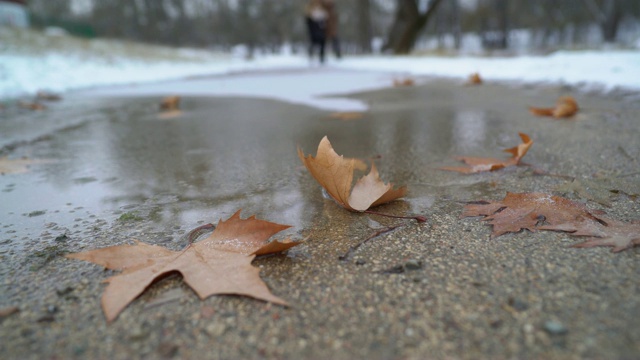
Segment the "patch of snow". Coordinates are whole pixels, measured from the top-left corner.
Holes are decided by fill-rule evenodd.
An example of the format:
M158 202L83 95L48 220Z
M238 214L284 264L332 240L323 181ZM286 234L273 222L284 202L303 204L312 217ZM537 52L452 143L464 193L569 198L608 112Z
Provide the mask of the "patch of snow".
M50 51L34 54L13 51L9 48L0 49L0 98L11 98L35 94L39 89L55 92L119 85L117 94L165 94L167 89L182 95L249 96L277 99L327 109L347 111L365 110L367 105L354 100L325 97L334 94L344 94L392 86L394 77L423 76L447 77L464 80L472 73L478 72L485 81L512 81L530 83L557 83L599 88L606 91L620 87L640 91L640 50L574 51L561 51L545 56L491 57L466 56L450 57L422 56L357 56L336 60L330 59L327 66L313 65L305 56L291 54L274 56L257 55L253 60L246 60L244 56L201 55L208 53L184 49L172 50L175 54L194 55L171 60L145 59L140 57L112 56L98 56L90 51ZM116 92L116 88L103 88L90 92L105 94ZM120 85L145 84L134 87ZM206 78L192 79L197 76L210 76Z
M368 105L357 99L327 97L332 96L379 89L387 87L392 83L392 78L388 75L378 72L350 71L319 67L313 71L303 71L287 68L280 71L243 72L229 76L217 76L137 85L133 86L106 87L85 91L86 96L165 96L173 94L179 94L183 96L205 96L252 97L273 99L315 107L320 109L344 111L367 111Z
M495 80L534 83L558 83L576 85L596 85L608 90L618 87L640 90L640 51L586 51L576 52L562 51L546 56L490 57L426 57L369 57L346 59L340 63L339 68L376 71L400 72L405 75L429 75L464 79L476 71L487 81Z

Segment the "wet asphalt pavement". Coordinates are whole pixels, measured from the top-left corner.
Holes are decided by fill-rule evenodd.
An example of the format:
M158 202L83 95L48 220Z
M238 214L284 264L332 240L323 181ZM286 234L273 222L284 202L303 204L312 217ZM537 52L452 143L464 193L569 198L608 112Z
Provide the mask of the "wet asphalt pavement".
M476 219L459 219L463 201L501 198L508 192L549 192L566 179L533 174L533 168L582 179L597 174L640 183L640 107L637 93L586 94L572 88L491 84L468 88L457 82L424 78L415 87L393 88L351 96L371 106L361 119L346 121L331 119L329 111L264 99L183 97L180 117L158 117L159 96L127 97L69 94L40 113L9 107L0 112L1 156L47 159L52 162L32 166L29 173L0 175L0 309L16 306L21 310L0 320L2 358L323 358L636 358L640 356L640 248L614 254L605 248L575 250L567 246L578 241L565 234L546 232L509 234L490 240L490 228ZM95 265L62 258L63 254L129 242L133 238L179 250L186 244L183 234L203 223L227 218L240 208L244 215L294 226L286 233L308 241L285 254L254 260L272 293L292 303L290 309L247 298L218 295L202 301L175 275L153 285L108 326L100 308L101 282L112 273ZM376 209L393 214L422 214L430 219L424 224L344 211L326 197L296 156L296 145L314 155L319 140L326 134L339 154L375 161L384 180L409 187L407 198ZM501 150L519 143L518 131L529 134L535 143L523 160L530 165L486 174L464 175L437 170L438 166L455 165L455 155L501 157ZM530 116L526 106L552 106L559 95L575 95L582 111L572 120L550 120ZM590 209L603 209L613 218L628 221L640 218L639 199L613 192L609 209L589 201ZM338 258L370 235L394 225L402 225L369 241L344 261Z

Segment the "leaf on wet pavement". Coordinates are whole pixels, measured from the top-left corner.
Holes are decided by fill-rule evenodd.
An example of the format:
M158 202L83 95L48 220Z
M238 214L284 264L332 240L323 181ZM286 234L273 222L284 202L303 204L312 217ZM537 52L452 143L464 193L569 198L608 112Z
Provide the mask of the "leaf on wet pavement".
M0 319L7 317L11 315L19 312L21 310L16 306L9 306L11 307L0 308Z
M573 97L569 96L559 97L555 107L551 108L547 108L529 107L529 111L534 115L539 116L544 116L558 118L563 118L570 117L576 114L579 108L576 101Z
M397 78L393 80L393 86L396 87L410 87L415 85L415 80L409 77L404 77L406 78Z
M46 106L39 102L35 102L19 101L18 106L24 109L35 111L41 111L46 109Z
M358 120L363 118L364 114L365 113L359 112L334 112L329 115L330 119L335 119L345 121Z
M600 227L603 233L600 237L590 237L587 241L571 246L577 248L587 248L603 246L604 247L612 247L611 252L620 252L631 248L635 246L640 246L640 219L630 223L626 223L615 220L607 219L601 219L607 224ZM571 231L574 235L578 236L582 234ZM573 230L565 228L563 231Z
M363 161L356 159L343 157L335 152L326 136L320 142L315 158L311 155L306 156L298 146L298 154L302 162L312 175L335 201L346 209L352 211L364 211L372 207L386 203L402 197L406 194L406 186L395 189L391 183L385 184L380 178L377 170L373 162L370 172L361 178L352 186L355 168Z
M169 96L162 99L160 105L160 110L163 111L170 111L179 110L180 100L181 100L180 96Z
M54 93L49 92L42 90L38 91L36 95L36 99L40 100L49 101L58 101L62 100L62 99L61 95Z
M473 73L470 75L469 76L466 84L469 85L480 85L484 82L483 81L479 73L475 72L477 73Z
M171 272L179 272L187 284L203 299L215 294L225 294L242 295L278 304L287 305L285 301L272 294L259 276L259 269L250 265L255 256L281 252L299 244L290 240L266 242L270 237L291 226L273 223L257 219L253 216L247 219L241 219L239 210L228 220L219 222L216 228L206 239L191 244L182 251L173 251L159 246L138 242L134 245L121 245L67 255L68 258L89 261L113 270L122 270L122 273L106 279L108 285L102 297L102 307L108 322L113 321L124 308L156 280Z
M474 173L498 170L509 166L518 165L521 159L527 152L533 143L533 142L527 134L519 133L519 135L523 142L515 147L503 150L504 151L512 154L512 157L507 159L503 159L472 157L458 157L456 158L469 166L453 167L441 167L440 170L454 171L464 173Z
M465 204L461 217L467 217L484 216L483 220L493 226L492 238L510 232L517 232L525 229L531 231L546 230L568 231L554 226L560 226L566 228L571 228L573 232L579 231L581 235L599 236L603 233L598 229L599 219L587 210L585 205L562 197L541 193L508 193L502 201L483 201Z
M10 159L6 157L0 157L0 175L11 174L24 173L28 172L31 165L49 163L52 161L50 160L36 159L23 158L15 159Z
M170 96L163 98L159 105L160 111L159 117L163 119L172 118L177 117L181 115L180 105L181 97L179 96Z
M633 198L637 197L640 193L640 182L635 182L627 181L621 178L609 177L601 177L592 179L575 179L560 185L554 191L564 194L575 194L575 196L595 202L605 206L611 206L610 196L619 193L624 193Z

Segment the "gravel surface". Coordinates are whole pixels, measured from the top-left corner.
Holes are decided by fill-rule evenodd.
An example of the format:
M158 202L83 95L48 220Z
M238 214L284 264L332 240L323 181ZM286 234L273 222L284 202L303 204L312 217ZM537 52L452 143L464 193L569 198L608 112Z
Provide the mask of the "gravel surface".
M157 98L95 100L74 115L89 119L4 150L6 155L58 159L53 163L32 166L30 173L0 176L0 310L19 309L0 317L0 357L5 359L84 358L306 358L317 359L532 358L591 358L628 359L640 357L640 248L613 254L607 248L579 249L567 247L580 239L556 232L523 232L490 238L491 228L476 218L459 219L464 201L502 199L507 192L550 192L568 180L561 177L535 175L533 168L584 180L598 176L624 179L637 187L640 128L638 94L583 94L572 88L494 84L471 87L442 80L418 79L421 85L353 95L367 101L372 108L360 120L340 121L319 110L260 99L183 99L183 115L175 119L157 119ZM293 304L288 308L238 296L214 296L201 301L176 273L153 285L108 325L99 306L105 278L115 273L89 263L63 258L63 254L139 240L179 250L186 244L184 234L203 223L228 217L240 207L244 215L294 225L289 234L308 241L285 254L254 260L271 292ZM312 154L323 135L328 135L338 153L351 157L374 158L384 179L409 186L408 198L375 209L392 214L419 214L429 217L426 223L346 212L324 196L296 157L295 145ZM455 165L454 155L501 157L500 150L518 144L518 132L528 133L535 142L523 161L530 164L493 173L464 175L436 170L438 166ZM640 218L637 194L610 193L610 208L589 200L588 207L625 222ZM528 113L527 106L552 106L559 95L573 94L582 109L572 121L537 118ZM10 109L0 110L26 118L56 119L75 105L72 94L40 115ZM382 233L340 261L348 250L376 232Z

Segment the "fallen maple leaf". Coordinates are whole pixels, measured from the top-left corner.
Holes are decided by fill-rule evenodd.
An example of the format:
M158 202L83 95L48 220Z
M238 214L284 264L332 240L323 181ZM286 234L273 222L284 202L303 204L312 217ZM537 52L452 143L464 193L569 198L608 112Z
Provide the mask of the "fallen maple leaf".
M333 112L335 113L331 113L329 117L333 119L344 120L342 121L357 120L362 119L364 115L362 112Z
M10 159L6 157L0 157L0 174L10 174L23 173L28 172L30 165L36 164L49 163L51 160L33 159L24 158L16 159Z
M178 96L170 96L163 98L160 104L160 110L163 111L172 111L179 110L180 101L180 97Z
M161 113L157 116L161 119L169 119L177 117L181 115L182 113L180 109L180 102L181 98L178 96L171 96L163 98L159 106Z
M543 108L529 107L529 111L534 115L539 116L545 116L557 118L571 117L578 111L578 107L577 103L573 97L569 96L559 98L555 107L553 108Z
M620 252L631 248L635 246L640 246L640 219L630 223L624 223L616 220L606 219L602 219L606 224L606 226L600 226L603 233L599 238L593 237L582 243L572 245L572 247L579 248L588 248L602 246L612 247L611 252ZM575 231L569 231L576 236L584 235ZM568 231L566 227L561 231Z
M539 193L508 193L502 201L481 201L465 205L461 218L465 217L484 216L483 220L493 225L492 238L510 232L517 232L524 229L531 231L542 230L548 230L569 231L558 228L569 228L583 235L599 236L601 233L594 224L601 221L588 211L584 204L578 203L562 197Z
M393 82L394 87L408 87L413 86L415 85L415 81L411 78L407 77L408 78L400 79L394 79Z
M494 171L505 167L519 164L520 160L527 152L533 143L529 136L523 133L518 133L523 142L515 147L503 150L504 151L512 154L513 157L503 160L492 158L466 157L457 157L455 158L469 165L465 167L441 167L440 170L455 171L465 173L474 173L488 171Z
M479 74L480 73L474 73L470 75L467 82L467 85L479 85L483 83L482 79Z
M124 308L156 280L171 272L180 272L186 283L203 299L215 294L231 294L248 296L278 304L287 305L285 301L273 295L259 276L260 269L251 266L252 260L258 255L281 252L299 244L290 240L266 242L269 237L291 226L273 223L257 219L253 216L247 219L241 219L239 211L225 221L220 221L214 231L204 240L190 244L184 250L174 251L158 246L138 242L134 245L122 245L67 255L66 257L92 262L114 270L124 270L121 274L108 278L105 282L109 283L102 297L102 307L108 322L113 321Z
M37 100L52 101L59 101L63 98L59 95L54 93L50 93L45 91L38 91L36 95Z
M406 195L406 186L395 189L391 183L385 184L380 178L377 170L373 162L369 173L358 180L352 188L354 168L361 163L361 160L343 157L335 152L326 136L320 142L315 159L312 155L306 157L298 146L298 154L302 162L312 175L336 202L348 210L362 212L372 207L392 201Z
M41 111L46 109L46 107L42 104L38 102L31 102L22 101L18 102L18 106L25 109L36 111Z
M1 308L0 311L0 319L11 315L16 313L20 311L20 309L19 308L15 306L10 306L12 307Z
M611 206L610 195L618 193L624 193L633 198L637 197L640 193L640 183L627 181L621 178L609 177L600 177L592 179L576 179L556 187L555 191L566 194L572 193L579 197L596 202L607 207Z

